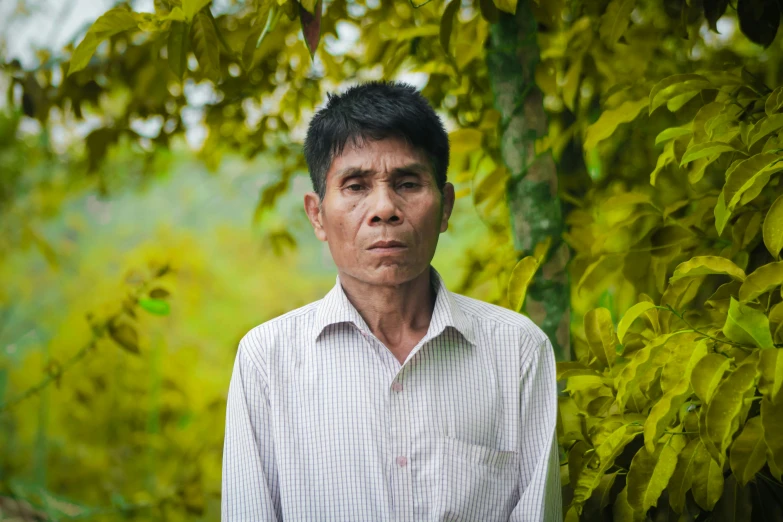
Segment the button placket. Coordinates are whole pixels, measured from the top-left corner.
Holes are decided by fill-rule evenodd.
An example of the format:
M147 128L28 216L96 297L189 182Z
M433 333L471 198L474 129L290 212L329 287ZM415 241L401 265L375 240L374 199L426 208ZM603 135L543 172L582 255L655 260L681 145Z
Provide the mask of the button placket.
M393 460L393 468L391 482L393 486L395 502L394 510L397 521L413 521L413 490L410 455L410 431L411 427L407 397L406 394L401 393L403 389L402 383L404 371L401 371L390 386L390 398L389 402L392 440L390 446L392 452L390 456Z

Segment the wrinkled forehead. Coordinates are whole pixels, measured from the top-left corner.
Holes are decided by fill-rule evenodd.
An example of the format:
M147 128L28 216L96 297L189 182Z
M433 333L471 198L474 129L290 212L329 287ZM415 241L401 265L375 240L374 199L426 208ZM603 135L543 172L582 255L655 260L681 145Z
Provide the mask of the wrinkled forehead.
M422 149L415 147L406 140L398 137L389 137L380 139L357 138L346 142L341 151L333 156L330 167L327 172L327 178L341 178L350 174L364 173L365 175L382 176L400 175L405 173L418 175L433 174L432 163Z

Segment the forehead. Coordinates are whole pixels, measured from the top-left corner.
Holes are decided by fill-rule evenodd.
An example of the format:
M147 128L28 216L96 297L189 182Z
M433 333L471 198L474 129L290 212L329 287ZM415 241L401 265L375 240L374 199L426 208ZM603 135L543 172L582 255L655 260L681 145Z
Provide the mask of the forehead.
M327 179L331 176L337 176L349 169L360 169L379 174L388 173L399 167L416 164L430 166L425 153L414 147L402 138L390 137L379 140L362 139L356 140L348 140L341 154L334 156L327 174Z

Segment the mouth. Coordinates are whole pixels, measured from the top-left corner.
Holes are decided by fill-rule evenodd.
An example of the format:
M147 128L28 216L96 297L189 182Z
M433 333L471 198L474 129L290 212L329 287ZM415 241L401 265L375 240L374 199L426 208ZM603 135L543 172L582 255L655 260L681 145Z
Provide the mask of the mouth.
M372 245L369 249L370 250L377 253L389 253L401 251L407 248L405 244L401 242L397 241L378 241Z

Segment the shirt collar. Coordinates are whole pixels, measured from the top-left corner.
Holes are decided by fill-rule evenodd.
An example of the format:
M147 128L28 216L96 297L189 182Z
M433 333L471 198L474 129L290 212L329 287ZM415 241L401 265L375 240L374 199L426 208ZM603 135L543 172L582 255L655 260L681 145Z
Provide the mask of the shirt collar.
M438 271L430 265L430 279L436 290L436 301L426 338L434 338L441 334L447 327L455 328L470 344L475 344L471 321L460 308L451 292L447 289L443 280ZM341 285L339 275L337 275L335 285L318 304L313 336L316 341L324 329L330 325L345 322L352 323L363 332L370 333L370 329L362 317L348 299Z

